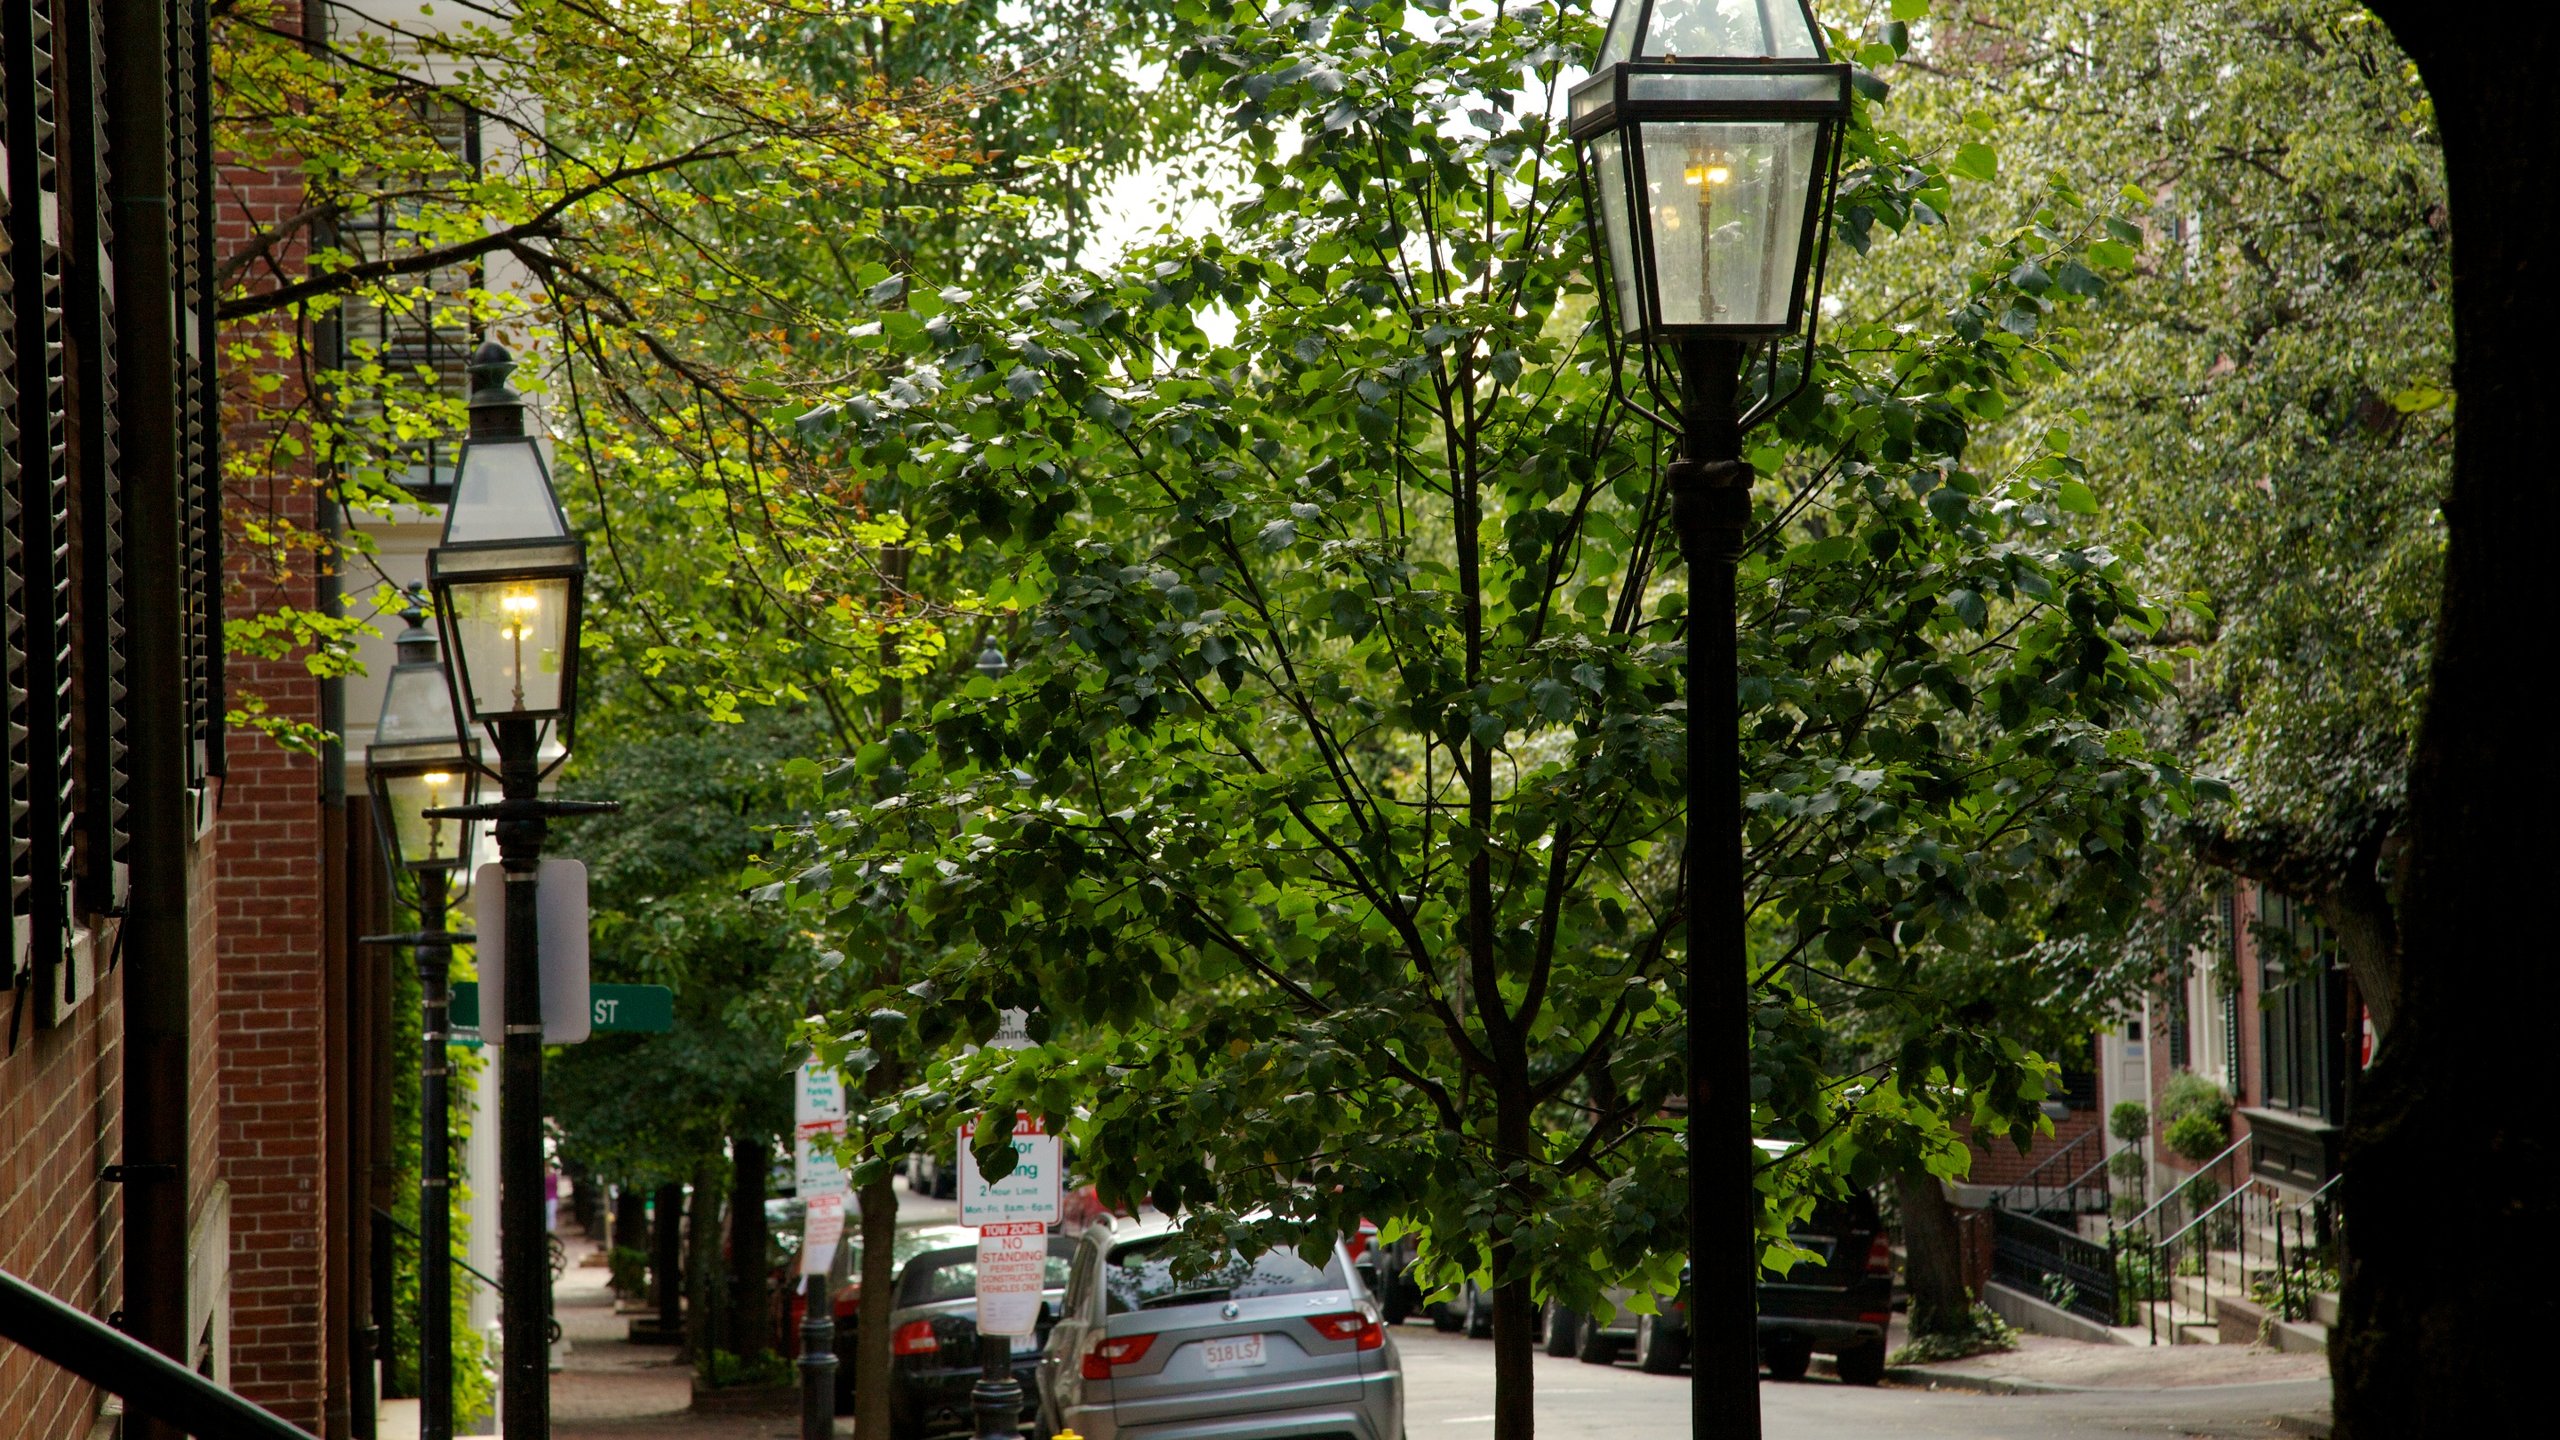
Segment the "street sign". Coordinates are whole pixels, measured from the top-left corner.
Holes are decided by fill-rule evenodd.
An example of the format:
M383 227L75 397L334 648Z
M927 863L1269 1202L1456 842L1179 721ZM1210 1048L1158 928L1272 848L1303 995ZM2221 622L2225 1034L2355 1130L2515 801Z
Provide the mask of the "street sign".
M544 1042L550 1044L578 1043L588 1038L594 1028L588 1003L589 949L587 874L583 861L548 857L540 861L536 879ZM503 1022L505 899L507 886L500 864L482 864L474 873L477 968L491 1001L489 1030L494 1034Z
M987 1335L1024 1336L1035 1334L1042 1296L1047 1247L1047 1226L1037 1221L991 1223L981 1227L976 1272L979 1333Z
M809 1061L798 1068L795 1097L795 1187L804 1204L804 1231L799 1274L826 1275L842 1235L848 1178L840 1161L821 1143L843 1134L845 1109L840 1075L832 1068Z
M593 1031L601 1033L667 1033L673 1030L672 990L665 986L597 984L588 986L590 1017ZM456 1043L480 1045L480 982L466 981L452 985L448 1023Z
M959 1190L963 1225L978 1226L1012 1222L1058 1223L1062 1218L1059 1138L1046 1133L1041 1119L1026 1112L1017 1112L1012 1144L1018 1156L1017 1167L1000 1181L990 1184L981 1177L971 1145L975 1121L963 1123L958 1144Z

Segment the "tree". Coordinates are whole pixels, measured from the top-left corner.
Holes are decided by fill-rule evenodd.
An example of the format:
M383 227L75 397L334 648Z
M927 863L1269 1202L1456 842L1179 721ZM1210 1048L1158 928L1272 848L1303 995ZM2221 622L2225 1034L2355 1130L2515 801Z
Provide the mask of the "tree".
M1969 0L1941 7L1927 38L1931 73L1917 84L1918 133L1935 144L1997 138L2010 207L2032 205L2039 178L2056 167L2129 192L2157 243L2145 273L2114 296L2084 365L2058 382L2042 403L2073 408L2110 455L2110 506L2147 585L2197 599L2194 655L2159 725L2190 767L2228 780L2233 801L2201 811L2189 832L2206 867L2164 867L2159 952L2181 966L2195 936L2218 925L2222 876L2234 871L2310 903L2337 936L2380 1034L2394 1021L2398 955L2386 878L2405 836L2407 766L2433 633L2452 409L2443 168L2429 99L2387 32L2353 0L2260 0L2206 9L2157 0L2100 18L2042 0Z
M2009 222L2034 207L2057 170L2122 194L2153 239L2141 272L2106 298L2076 366L2037 391L2033 414L2069 410L2087 448L2113 456L2102 477L2112 530L2148 589L2194 599L2166 642L2187 652L2154 731L2187 768L2228 782L2228 800L2201 808L2154 864L2158 903L2110 957L2114 983L2068 1004L2023 1007L2049 1025L2101 1022L2107 1001L2136 994L2152 970L2183 976L2190 955L2219 927L2233 871L2311 903L2338 937L2380 1035L2393 1025L2398 957L2386 877L2405 835L2407 766L2432 635L2451 413L2443 168L2428 98L2384 29L2352 0L2261 0L2212 8L2155 0L2096 15L2046 0L1965 0L1936 6L1903 96L1915 145L1953 152L1979 189L1948 238ZM1885 267L1887 290L1926 278L1926 250ZM2034 443L2016 428L1990 445Z
M857 333L899 365L888 384L844 398L817 436L903 487L919 524L1001 543L1012 568L983 598L1029 618L1003 681L980 680L831 773L841 801L775 874L829 928L908 927L930 946L812 1033L824 1058L864 1074L890 1054L989 1039L1004 1008L1030 1008L1039 1048L945 1059L853 1119L872 1147L857 1180L975 1115L1029 1108L1068 1125L1104 1195L1186 1213L1201 1244L1325 1246L1364 1214L1419 1228L1442 1281L1472 1273L1495 1293L1497 1432L1527 1435L1531 1320L1541 1294L1589 1309L1622 1276L1668 1288L1681 1221L1679 969L1686 955L1680 793L1682 597L1670 578L1656 443L1616 387L1622 359L1595 327L1572 162L1556 125L1560 60L1597 39L1580 15L1375 4L1261 15L1189 4L1183 68L1218 76L1254 181L1226 236L1165 242L1105 276L1044 276L995 295L907 293ZM1930 324L1863 316L1829 329L1813 381L1751 458L1768 476L1745 569L1744 703L1762 1132L1797 1144L1763 1173L1770 1254L1808 1195L1913 1167L1961 1171L1951 1113L1990 1133L2035 1123L2049 1070L1982 1011L1917 1014L1889 1057L1837 1072L1818 986L1891 996L2014 916L2061 934L2120 919L2140 897L2152 808L2187 798L2130 727L2167 669L2126 648L2165 619L2078 530L2096 506L2063 431L1997 473L1969 469L1966 442L2069 351L2073 310L2133 254L2080 196L2056 186L2042 212L1968 256ZM1950 207L1945 173L1880 128L1864 103L1839 228L1854 249ZM998 1123L980 1163L1007 1165Z
M2351 1238L2340 1327L2332 1346L2339 1432L2350 1437L2462 1433L2497 1426L2520 1408L2535 1358L2532 1340L2499 1323L2500 1289L2488 1268L2443 1265L2420 1230L2441 1209L2440 1156L2463 1156L2463 1211L2480 1219L2471 1241L2485 1253L2511 1253L2552 1230L2552 1119L2543 1107L2499 1103L2493 1097L2529 1094L2537 1024L2553 997L2553 976L2517 905L2549 870L2553 770L2536 709L2521 700L2515 675L2541 631L2543 542L2554 531L2551 489L2528 481L2542 456L2544 400L2557 380L2548 344L2560 306L2539 279L2556 207L2544 162L2512 142L2543 117L2550 68L2560 60L2560 19L2540 12L2486 32L2461 11L2391 0L2371 3L2422 73L2443 138L2452 241L2454 462L2444 513L2445 563L2426 703L2410 768L2409 844L2398 867L2399 1031L2367 1075L2350 1128L2344 1210Z

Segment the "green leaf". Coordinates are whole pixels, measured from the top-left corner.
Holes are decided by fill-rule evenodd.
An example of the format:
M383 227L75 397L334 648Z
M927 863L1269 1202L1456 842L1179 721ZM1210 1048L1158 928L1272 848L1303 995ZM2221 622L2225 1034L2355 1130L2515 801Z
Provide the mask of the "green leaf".
M1905 22L1918 20L1926 17L1929 12L1930 0L1892 0L1889 13L1891 19Z
M1961 177L1979 182L1987 182L1996 178L1998 167L1997 151L1985 142L1966 142L1958 147L1950 161L1948 168Z

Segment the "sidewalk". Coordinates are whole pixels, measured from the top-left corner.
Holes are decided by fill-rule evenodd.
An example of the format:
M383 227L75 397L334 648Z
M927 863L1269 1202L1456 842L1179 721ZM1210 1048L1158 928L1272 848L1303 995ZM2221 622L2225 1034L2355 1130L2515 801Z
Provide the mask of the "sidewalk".
M554 1284L554 1314L566 1343L562 1370L552 1375L551 1416L564 1433L591 1422L618 1422L680 1414L692 1406L691 1370L672 1345L634 1345L627 1338L627 1317L617 1314L600 1245L575 1228L575 1222L564 1216L562 1235L569 1266ZM633 1433L616 1424L611 1433Z
M2133 1346L2098 1344L2035 1334L2022 1334L2016 1350L1932 1364L1894 1367L1886 1372L1894 1382L2011 1393L2115 1389L2166 1389L2318 1379L2328 1375L2327 1357L2235 1345Z

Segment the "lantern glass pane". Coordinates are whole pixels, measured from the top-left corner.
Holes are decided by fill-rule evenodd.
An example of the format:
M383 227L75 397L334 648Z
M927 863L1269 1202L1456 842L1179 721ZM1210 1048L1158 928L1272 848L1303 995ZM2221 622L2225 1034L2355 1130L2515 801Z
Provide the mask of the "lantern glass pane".
M1635 53L1636 30L1645 8L1645 0L1619 0L1613 9L1595 69L1604 70L1608 67L1632 59Z
M1590 141L1589 162L1594 182L1594 202L1598 207L1597 218L1605 240L1610 284L1620 333L1635 334L1644 328L1640 274L1632 237L1636 216L1629 210L1623 136L1611 131Z
M1791 311L1805 212L1815 175L1820 124L1802 122L1653 122L1640 128L1653 271L1663 326L1786 327L1795 321Z
M1602 68L1626 59L1822 58L1822 47L1802 0L1651 0L1622 0L1610 22L1599 61ZM1650 10L1642 18L1643 35L1635 36L1635 12Z
M535 441L528 437L472 440L463 449L443 541L447 545L504 541L558 539L568 532Z
M473 719L485 721L510 715L548 716L562 710L567 659L571 581L566 576L534 578L493 577L451 584L448 591L451 616L450 641L457 657L463 690Z
M450 690L441 664L407 665L397 665L389 675L373 739L375 745L415 746L437 744L459 751L461 730L454 715Z
M443 769L380 773L378 782L400 864L405 868L451 868L466 863L470 857L469 822L426 817L424 810L469 804L468 769L458 764Z

